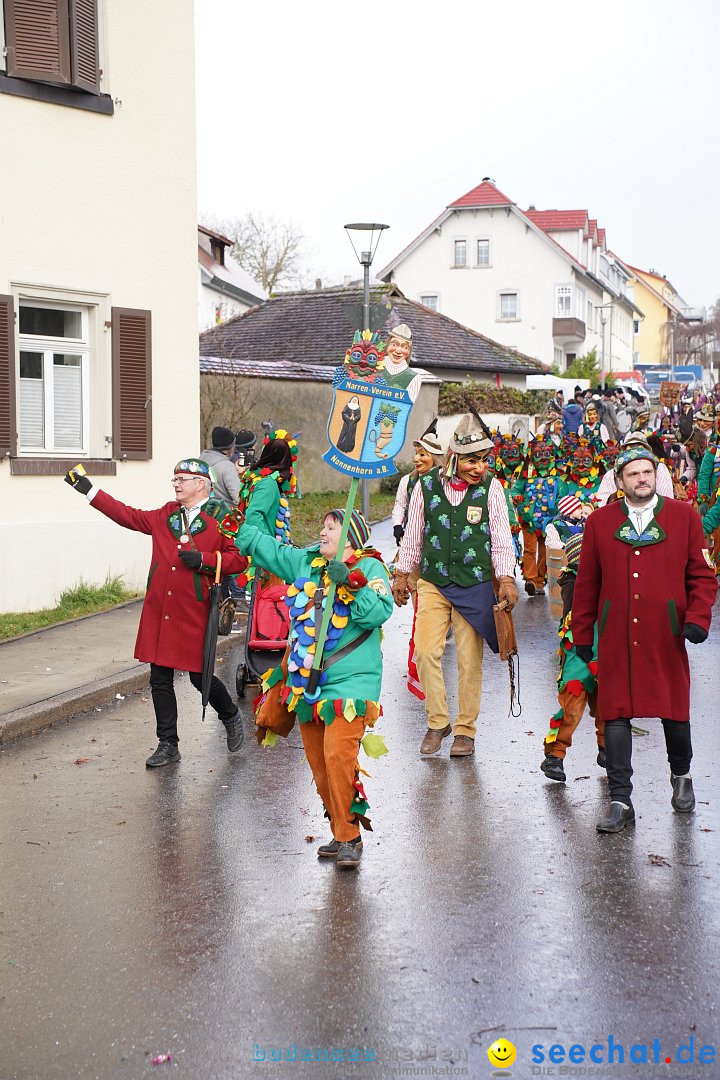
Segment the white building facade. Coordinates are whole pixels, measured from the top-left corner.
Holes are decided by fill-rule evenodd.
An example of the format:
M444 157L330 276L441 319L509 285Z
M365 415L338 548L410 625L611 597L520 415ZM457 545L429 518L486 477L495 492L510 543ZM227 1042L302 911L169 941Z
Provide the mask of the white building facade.
M633 318L639 318L623 288L627 276L605 251L605 236L585 211L522 211L487 180L451 205L377 276L396 283L408 296L508 346L565 370L574 358L595 348L600 362L604 353L606 370L629 370L632 366Z
M198 225L198 329L200 333L239 315L264 302L266 294L260 285L251 278L229 254L232 243L230 239L204 226Z
M0 123L7 143L0 165L3 210L0 220L0 499L4 508L0 521L0 611L20 611L54 606L61 591L82 579L93 584L120 573L129 587L144 588L149 559L148 539L113 526L62 481L66 469L77 462L109 493L136 506L156 507L173 498L169 480L175 460L199 450L199 380L197 364L197 223L195 173L193 0L87 0L82 4L45 0L30 20L22 18L18 4L0 0Z

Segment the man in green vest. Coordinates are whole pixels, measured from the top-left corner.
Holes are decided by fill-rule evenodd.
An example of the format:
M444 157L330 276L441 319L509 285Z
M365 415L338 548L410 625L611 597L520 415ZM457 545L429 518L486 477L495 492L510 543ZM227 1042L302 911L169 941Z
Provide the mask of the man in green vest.
M407 324L400 324L389 332L382 376L387 384L392 387L406 390L414 403L417 398L422 382L423 372L412 369L409 365L410 358L412 353L412 332Z
M482 689L482 664L484 640L495 653L498 649L493 612L493 574L498 580L498 596L512 608L518 599L513 579L515 556L506 501L502 487L488 466L493 444L488 431L479 419L469 415L463 417L451 440L446 469L429 471L416 485L411 496L406 529L398 559L393 588L395 603L402 607L409 598L408 576L419 566L421 575L417 583L417 615L415 633L416 665L425 697L428 728L420 747L421 755L435 754L451 731L455 736L450 753L452 757L472 756ZM450 625L455 632L458 667L458 716L451 727L441 664Z

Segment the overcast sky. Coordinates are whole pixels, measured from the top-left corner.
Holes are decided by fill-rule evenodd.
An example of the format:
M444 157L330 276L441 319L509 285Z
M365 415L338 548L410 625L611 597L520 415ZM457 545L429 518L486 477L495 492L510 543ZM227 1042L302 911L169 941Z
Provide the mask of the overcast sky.
M380 243L373 270L379 270L451 202L489 176L519 207L586 209L607 229L608 245L629 263L665 273L689 304L710 305L720 296L718 86L720 4L715 0L628 0L490 3L485 0L366 0L353 4L312 0L305 2L240 3L236 0L196 0L199 216L235 217L251 211L295 223L307 237L308 277L330 285L361 274L342 225L351 220L380 221L392 226Z

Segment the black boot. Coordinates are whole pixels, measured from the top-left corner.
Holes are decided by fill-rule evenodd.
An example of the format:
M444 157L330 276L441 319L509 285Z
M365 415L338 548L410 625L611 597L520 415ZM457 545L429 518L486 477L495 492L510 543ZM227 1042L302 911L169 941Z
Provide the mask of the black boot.
M556 757L548 754L544 759L540 766L542 772L550 779L560 782L567 782L562 759Z
M633 806L616 801L612 801L610 807L608 815L599 821L596 826L597 832L610 833L616 833L621 831L629 824L634 823L635 817Z
M242 721L239 709L232 718L223 722L226 729L227 737L227 747L230 752L235 752L239 750L244 740L244 733L242 725Z
M151 768L161 767L180 760L181 756L177 744L171 742L167 740L160 740L156 750L146 761L146 767Z
M676 777L671 774L671 784L673 788L673 794L671 802L672 807L677 811L683 813L688 813L693 811L695 807L695 798L691 776Z

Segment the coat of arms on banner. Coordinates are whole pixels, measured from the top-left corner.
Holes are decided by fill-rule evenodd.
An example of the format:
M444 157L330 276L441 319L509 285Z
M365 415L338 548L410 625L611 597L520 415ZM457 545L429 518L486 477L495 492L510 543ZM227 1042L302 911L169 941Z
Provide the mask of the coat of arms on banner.
M335 369L333 403L328 422L328 440L331 448L322 457L331 467L350 476L369 479L391 475L397 471L393 459L403 447L412 400L406 390L390 386L383 377L385 346L379 334L367 331L356 331L353 342L346 354L344 364Z

